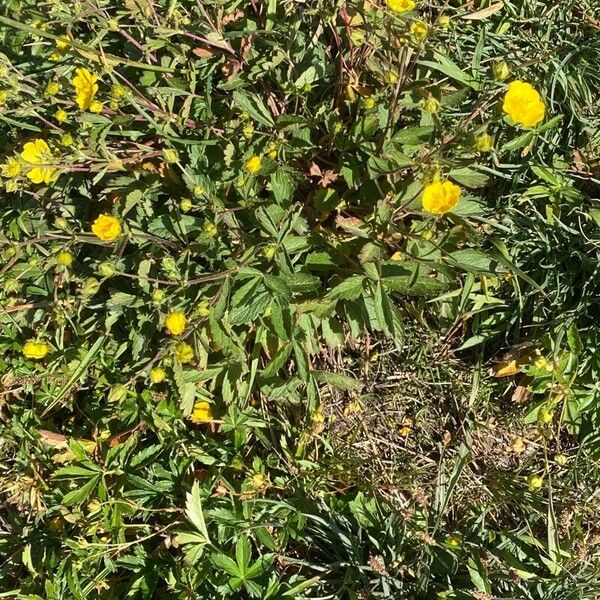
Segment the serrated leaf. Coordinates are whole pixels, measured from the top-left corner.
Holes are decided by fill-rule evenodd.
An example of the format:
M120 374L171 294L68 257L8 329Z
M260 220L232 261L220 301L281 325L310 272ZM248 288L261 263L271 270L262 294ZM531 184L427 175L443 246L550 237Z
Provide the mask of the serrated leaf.
M191 492L186 492L186 504L185 515L203 537L205 543L210 543L210 539L207 528L202 507L199 482L196 480L193 484Z

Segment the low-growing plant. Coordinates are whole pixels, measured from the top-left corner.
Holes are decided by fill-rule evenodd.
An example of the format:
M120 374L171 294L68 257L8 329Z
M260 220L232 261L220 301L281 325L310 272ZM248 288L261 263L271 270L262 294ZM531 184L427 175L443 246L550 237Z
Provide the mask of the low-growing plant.
M363 1L106 0L7 0L0 9L0 203L1 440L0 597L33 598L497 598L594 598L598 596L597 460L600 449L598 314L600 37L594 2L464 2Z

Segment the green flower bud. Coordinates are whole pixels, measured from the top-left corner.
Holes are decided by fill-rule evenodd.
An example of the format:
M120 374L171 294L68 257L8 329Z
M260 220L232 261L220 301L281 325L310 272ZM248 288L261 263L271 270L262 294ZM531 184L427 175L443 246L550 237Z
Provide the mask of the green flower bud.
M196 314L200 317L209 317L212 311L212 306L208 300L203 300L199 302L196 308Z
M99 274L103 277L107 278L113 276L116 272L116 268L114 263L110 261L106 261L99 264L97 268Z
M166 163L171 164L177 163L179 160L179 155L177 151L177 150L170 148L165 148L167 149L163 149L163 156Z
M165 297L165 293L162 289L157 289L152 292L152 302L159 304L163 301Z
M493 76L497 81L505 81L509 77L511 73L510 68L507 62L502 60L493 64L492 70Z
M84 296L93 296L99 291L100 285L99 281L93 277L88 277L84 282L81 289L81 294Z

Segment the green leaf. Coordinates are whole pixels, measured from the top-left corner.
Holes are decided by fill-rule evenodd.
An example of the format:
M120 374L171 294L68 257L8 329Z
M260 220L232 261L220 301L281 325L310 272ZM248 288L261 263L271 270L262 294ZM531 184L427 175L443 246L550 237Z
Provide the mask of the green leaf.
M86 500L95 488L100 478L97 474L96 476L65 495L62 500L62 502L65 506L69 506L77 504L80 504Z
M235 90L232 95L234 103L242 110L247 112L257 122L268 127L274 127L274 122L270 112L262 100L255 94L239 90Z
M354 300L358 298L362 295L364 288L364 284L365 278L362 276L353 276L343 281L335 287L327 294L327 298L331 300Z
M455 81L473 89L477 90L481 88L481 84L470 75L458 67L454 61L447 56L435 50L433 52L433 60L420 60L418 64L438 71L449 77Z
M196 480L193 484L191 492L186 493L186 504L185 515L203 537L206 543L210 543L210 540L203 513L200 492L199 482Z

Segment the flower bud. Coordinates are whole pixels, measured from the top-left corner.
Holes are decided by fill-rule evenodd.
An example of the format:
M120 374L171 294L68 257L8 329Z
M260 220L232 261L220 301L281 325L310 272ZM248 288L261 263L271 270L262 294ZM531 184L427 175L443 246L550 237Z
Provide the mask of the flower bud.
M106 261L99 264L97 268L99 274L103 277L109 277L113 276L116 272L116 268L114 263L110 261Z
M67 267L71 266L73 262L74 258L71 252L67 251L61 251L57 256L56 260L59 265Z
M164 149L163 150L163 156L166 163L171 164L177 163L179 160L179 155L177 151L177 150L170 148L166 148Z
M199 302L196 308L196 314L200 317L209 317L212 311L212 306L208 300L203 300Z
M267 259L268 260L272 260L276 253L277 249L276 245L271 244L266 246L263 250L263 254Z
M181 211L184 212L188 212L193 208L193 204L191 200L187 198L182 198L179 204L179 206Z
M492 68L493 77L498 81L505 81L509 77L511 73L509 65L506 61L503 60L495 63Z
M477 151L483 153L490 152L493 147L493 137L486 133L475 137L474 145Z
M214 223L210 222L205 222L202 228L204 235L210 238L214 237L216 236L218 232L218 228L217 227Z
M538 491L543 485L543 477L538 475L530 475L527 480L528 486L529 491Z
M424 111L429 114L433 114L437 113L442 103L430 94L429 97L422 102L422 106Z
M157 304L161 303L164 299L165 297L165 293L162 289L157 289L152 292L151 298L153 303Z
M100 284L97 279L93 277L88 277L84 282L81 289L81 294L84 296L92 296L96 294L99 290Z

